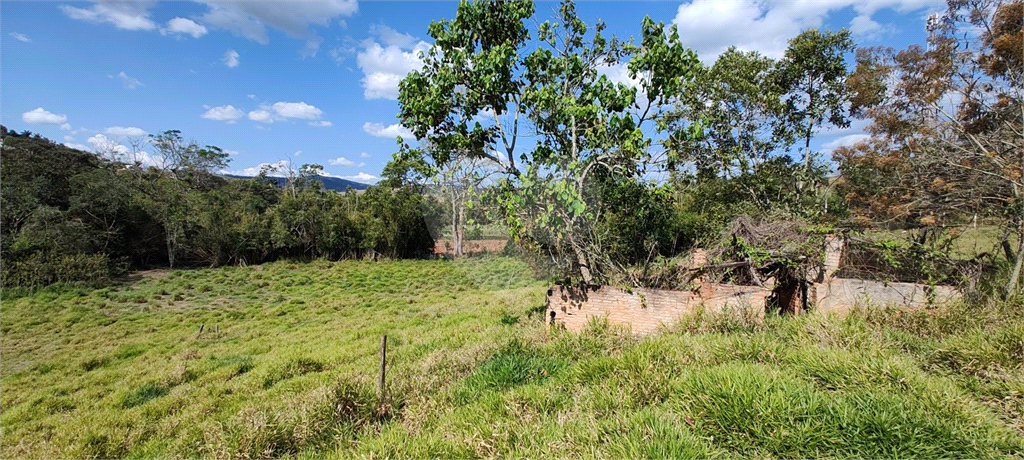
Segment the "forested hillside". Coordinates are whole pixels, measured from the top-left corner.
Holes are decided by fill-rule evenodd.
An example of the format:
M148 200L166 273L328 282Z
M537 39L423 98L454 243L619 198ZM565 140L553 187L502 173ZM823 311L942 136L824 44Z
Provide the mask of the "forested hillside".
M132 269L156 267L206 266L259 263L278 259L353 258L377 255L389 257L415 257L430 254L434 243L424 220L425 197L410 187L375 186L358 195L327 191L312 175L316 168L307 168L279 185L274 178L226 179L213 173L227 158L214 147L202 148L172 130L151 138L153 150L161 155L163 168L107 160L96 154L75 150L31 134L4 130L0 165L2 209L2 281L5 286L38 286L58 282L101 282Z

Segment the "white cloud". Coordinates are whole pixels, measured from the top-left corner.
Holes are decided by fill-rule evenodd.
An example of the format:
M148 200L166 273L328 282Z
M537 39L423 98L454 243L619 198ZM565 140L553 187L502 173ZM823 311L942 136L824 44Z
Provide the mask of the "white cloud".
M60 125L62 129L70 129L70 127L67 123L67 116L62 114L58 115L39 107L35 109L22 113L22 120L27 123L34 124Z
M189 19L180 17L175 17L167 22L166 26L160 29L160 33L163 35L174 34L189 35L196 39L208 33L206 27Z
M597 67L597 72L602 75L605 75L608 79L614 83L620 83L633 88L639 88L641 87L639 79L631 78L626 63L619 63L621 64L613 65L599 64Z
M242 153L236 150L223 150L223 153L225 153L231 156L236 156L241 154Z
M269 177L286 177L289 170L294 168L288 160L280 160L273 163L261 163L253 167L246 168L239 170L223 170L219 172L222 174L251 177L259 175L262 170L266 169ZM357 173L359 174L346 176L336 175L324 172L323 176L333 177L365 183L374 183L379 177L363 172Z
M140 128L136 127L127 127L113 126L105 129L102 133L113 136L132 137L140 137L146 135L146 131Z
M322 111L316 107L302 102L276 102L271 107L277 115L286 118L297 118L311 120L317 119L323 115Z
M107 158L117 161L132 163L137 162L144 166L162 166L161 162L144 150L135 150L112 139L102 134L97 134L87 139L87 141L92 147L82 150L90 150ZM76 148L85 147L80 144L74 144Z
M870 15L862 14L855 17L851 20L849 29L853 35L870 39L877 39L885 30L881 24L873 20Z
M245 116L245 112L230 105L209 108L201 117L205 119L220 121L226 121L229 123L233 123Z
M327 26L333 18L340 16L350 16L358 10L357 0L343 0L270 2L258 1L211 1L205 1L210 10L199 18L203 23L228 30L235 34L263 44L269 43L266 26L280 30L295 38L311 38L310 25Z
M366 163L364 162L360 162L357 166L357 167L361 167L359 168L366 166Z
M98 152L111 152L120 155L127 155L130 151L127 147L116 142L103 134L97 134L87 139L87 142L92 145L92 150Z
M337 40L337 45L328 51L332 59L339 65L343 63L351 56L356 56L358 52L363 45L363 43L349 36L346 36Z
M109 23L120 29L129 30L153 30L157 28L157 24L149 19L149 9L152 2L138 2L127 1L123 2L97 2L86 8L79 8L63 4L59 7L64 14L73 19L82 20L95 23Z
M367 153L365 152L361 152L363 153L360 153L360 158L368 158L371 156Z
M408 129L398 124L393 124L385 127L384 124L367 122L363 126L364 131L374 137L393 138L400 135L404 139L414 139L413 133Z
M267 171L267 175L271 177L287 177L287 172L291 167L289 160L280 160L274 163L261 163L253 167L233 171L223 170L220 173L225 174L241 176L258 176L265 168Z
M22 42L30 42L33 40L32 39L25 35L20 33L15 32L8 34L12 37Z
M328 120L317 120L323 116L323 111L315 106L302 102L277 102L271 105L267 104L262 104L255 110L248 112L248 119L258 122L268 124L278 121L283 121L289 119L299 119L310 120L309 125L319 127L328 127L334 124Z
M695 49L703 62L711 62L732 44L742 51L757 51L766 56L777 59L782 57L790 39L807 28L820 28L829 14L851 7L858 14L848 26L855 32L869 33L883 27L872 19L873 14L882 9L891 9L903 13L941 4L941 0L813 0L780 1L746 0L725 1L709 0L693 0L681 4L673 21L680 28L680 39L684 45Z
M92 150L89 147L83 144L65 142L63 145L70 148L88 152L88 151Z
M228 49L222 57L222 60L227 67L232 68L239 66L239 53L232 49Z
M335 177L339 177L343 179L350 180L358 182L367 183L374 183L379 177L363 172L357 173L359 174L348 176L333 176Z
M262 109L258 109L248 113L248 119L262 123L273 123L273 118L270 112L266 110Z
M382 45L372 40L367 39L361 45L362 49L358 53L356 59L358 66L365 76L361 81L364 89L364 98L369 99L397 99L398 93L398 84L409 72L422 69L423 63L418 54L428 50L430 46L427 42L419 41L415 45L403 47L392 44ZM387 36L392 43L403 43L404 39Z
M303 152L301 151L303 150L296 150L293 155L296 157L300 157Z
M371 24L369 28L370 35L378 37L385 45L403 48L413 48L417 40L411 35L399 32L383 24Z
M840 137L832 141L822 145L821 150L825 152L830 152L840 147L851 146L857 143L869 139L871 136L867 134L859 133L861 134L852 134Z
M134 89L141 86L145 86L142 82L135 78L128 75L123 70L116 75L108 75L108 78L113 78L116 76L122 83L123 87L130 89Z
M313 36L307 40L305 46L298 51L302 57L315 57L319 49L322 42L323 42L323 38L318 36Z
M336 166L351 166L355 164L354 162L343 157L339 157L337 158L328 160L328 164Z

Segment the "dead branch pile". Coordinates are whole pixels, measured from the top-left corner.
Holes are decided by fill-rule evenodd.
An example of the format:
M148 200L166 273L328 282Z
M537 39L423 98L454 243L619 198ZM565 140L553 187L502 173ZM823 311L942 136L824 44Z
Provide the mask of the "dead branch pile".
M708 263L700 273L707 281L748 285L763 285L771 279L778 281L783 278L810 280L817 277L823 262L824 234L812 230L803 222L791 220L757 220L743 216L735 219L722 234L717 244L708 249Z

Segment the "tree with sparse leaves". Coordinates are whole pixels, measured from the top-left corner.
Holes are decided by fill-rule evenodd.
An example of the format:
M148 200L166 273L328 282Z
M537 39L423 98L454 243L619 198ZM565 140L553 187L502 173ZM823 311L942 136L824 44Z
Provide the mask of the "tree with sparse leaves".
M945 13L929 18L928 48L914 45L900 51L884 48L858 50L857 69L848 82L856 93L852 103L854 112L871 120L869 140L835 152L842 175L841 190L858 214L866 218L912 222L937 228L978 215L999 218L1007 229L1000 243L1013 268L1006 290L1013 291L1019 286L1024 258L1024 178L1024 80L1022 24L1022 1L976 0L949 0ZM1009 237L1015 234L1018 241L1014 251L1009 242Z

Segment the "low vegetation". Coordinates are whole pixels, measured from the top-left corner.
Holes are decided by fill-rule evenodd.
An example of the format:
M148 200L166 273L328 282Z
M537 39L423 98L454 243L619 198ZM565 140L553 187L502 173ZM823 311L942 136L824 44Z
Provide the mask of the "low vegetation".
M1021 457L1024 438L1020 298L976 306L954 305L919 311L860 309L844 317L813 315L762 320L742 312L687 317L662 335L640 338L598 322L580 335L550 330L543 322L544 283L534 279L522 261L488 255L454 261L327 261L143 273L119 286L94 289L55 286L38 291L4 290L0 375L0 449L3 457L361 457L661 457ZM388 398L379 401L375 385L379 340L389 335Z

